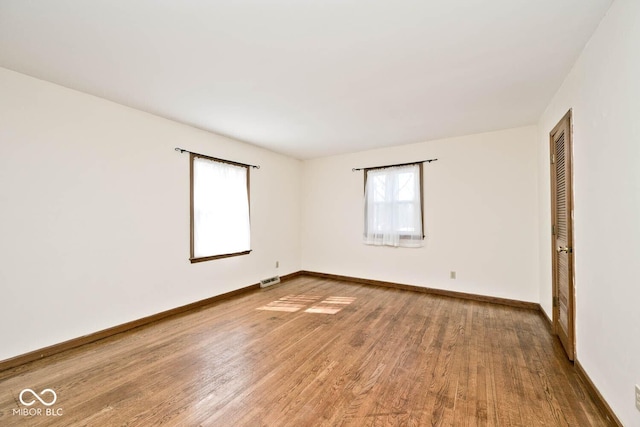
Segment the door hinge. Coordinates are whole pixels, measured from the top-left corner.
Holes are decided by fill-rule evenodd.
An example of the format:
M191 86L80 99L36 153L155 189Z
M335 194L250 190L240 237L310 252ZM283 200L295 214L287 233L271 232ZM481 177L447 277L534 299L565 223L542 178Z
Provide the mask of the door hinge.
M557 307L558 305L558 297L556 296L554 296L552 300L553 306L553 307Z
M552 225L552 235L554 236L556 235L555 226L556 225Z
M551 164L554 164L555 162L555 153L552 153L551 156Z

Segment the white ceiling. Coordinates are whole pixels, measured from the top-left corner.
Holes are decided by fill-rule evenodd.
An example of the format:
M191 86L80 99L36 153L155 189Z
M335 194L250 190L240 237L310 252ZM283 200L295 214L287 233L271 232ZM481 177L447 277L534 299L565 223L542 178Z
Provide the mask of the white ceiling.
M538 119L613 0L171 0L0 0L0 66L302 159L534 124Z

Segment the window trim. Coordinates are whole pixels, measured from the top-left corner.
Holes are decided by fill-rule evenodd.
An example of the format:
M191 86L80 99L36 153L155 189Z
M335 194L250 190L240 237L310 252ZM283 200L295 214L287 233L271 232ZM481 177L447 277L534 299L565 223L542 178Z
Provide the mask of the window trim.
M418 165L419 169L420 198L421 222L422 235L421 238L423 241L426 237L424 223L424 199L423 162L415 162L398 165L396 165L377 167L363 168L364 174L364 195L366 198L366 193L368 174L369 171L387 169L399 166L409 166ZM367 218L368 212L365 205L364 228L364 234L367 235L367 228L368 222ZM399 239L408 239L415 236L412 234L401 234Z
M190 153L189 157L190 161L190 256L189 260L191 264L225 258L247 255L251 253L251 249L245 251L223 254L201 257L194 257L195 248L195 244L194 240L195 236L194 205L194 158L201 158L218 162L246 168L247 201L249 213L249 227L251 223L250 183L250 174L249 172L250 166L244 164L200 154Z

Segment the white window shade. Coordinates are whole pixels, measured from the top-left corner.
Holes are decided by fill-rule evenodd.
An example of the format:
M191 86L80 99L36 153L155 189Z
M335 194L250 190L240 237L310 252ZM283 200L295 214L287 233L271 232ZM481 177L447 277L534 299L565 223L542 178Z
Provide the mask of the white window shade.
M381 245L397 247L423 247L421 164L366 170L365 203L365 220L364 243L372 245Z
M192 260L203 258L229 255L249 251L250 247L250 230L248 184L248 167L193 156L192 207L192 225L193 229L192 244Z

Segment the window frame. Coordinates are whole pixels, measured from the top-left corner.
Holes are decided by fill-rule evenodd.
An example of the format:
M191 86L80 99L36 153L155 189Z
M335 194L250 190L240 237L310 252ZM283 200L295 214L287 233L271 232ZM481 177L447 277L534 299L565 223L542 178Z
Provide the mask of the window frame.
M192 264L219 259L247 255L251 253L252 249L238 252L223 254L200 257L195 257L195 218L194 195L194 162L196 158L200 158L217 162L245 168L246 172L247 202L249 218L249 235L251 232L251 214L250 191L250 174L249 172L250 166L245 164L217 158L209 156L190 152L190 256L189 260Z
M421 238L423 241L426 237L424 223L424 203L423 166L423 162L415 162L413 163L402 164L401 166L409 166L418 165L419 169L419 185L420 203L421 227L422 233ZM398 166L393 164L392 166L388 166L365 168L363 169L364 173L364 195L366 199L366 194L368 175L368 171L387 169ZM364 235L367 235L368 219L368 210L365 203L364 228ZM400 239L409 239L416 236L416 234L400 234Z

